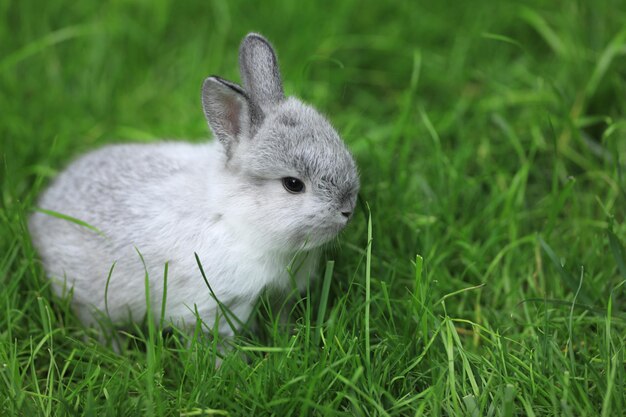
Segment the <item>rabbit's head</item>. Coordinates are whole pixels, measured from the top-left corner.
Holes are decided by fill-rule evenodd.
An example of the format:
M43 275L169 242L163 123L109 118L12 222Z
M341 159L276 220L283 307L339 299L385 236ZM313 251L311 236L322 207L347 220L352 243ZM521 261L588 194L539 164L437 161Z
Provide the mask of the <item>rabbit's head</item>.
M327 120L312 107L293 97L285 97L275 52L269 42L258 34L249 34L243 40L239 51L240 70L244 88L218 77L208 77L203 84L202 97L204 112L214 136L222 143L226 154L225 168L231 180L226 193L231 203L230 208L241 222L241 226L262 244L274 249L291 251L314 248L334 238L345 226L354 212L359 186L359 178L354 160L339 136Z

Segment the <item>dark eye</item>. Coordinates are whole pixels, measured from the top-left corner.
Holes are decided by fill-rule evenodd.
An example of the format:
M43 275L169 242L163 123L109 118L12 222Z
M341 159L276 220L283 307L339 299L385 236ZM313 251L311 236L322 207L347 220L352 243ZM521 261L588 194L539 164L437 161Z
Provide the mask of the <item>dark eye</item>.
M292 193L300 193L304 192L305 185L302 181L296 178L292 177L286 177L282 179L282 181L283 185L286 190Z

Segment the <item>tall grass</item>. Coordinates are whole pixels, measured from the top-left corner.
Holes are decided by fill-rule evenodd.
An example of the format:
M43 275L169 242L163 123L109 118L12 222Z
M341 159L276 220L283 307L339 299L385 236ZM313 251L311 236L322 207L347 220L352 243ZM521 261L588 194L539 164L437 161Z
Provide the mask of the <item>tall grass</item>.
M0 415L232 415L467 415L471 416L622 415L625 407L626 285L626 79L626 7L620 0L529 2L383 2L347 0L321 4L272 0L254 5L241 1L174 2L169 0L97 2L10 0L0 3L0 405ZM241 332L216 369L217 343L197 328L195 338L175 329L168 337L152 325L131 327L119 353L97 342L97 331L81 326L67 300L53 297L29 238L25 223L40 191L73 157L97 147L121 141L146 142L170 137L203 142L209 135L200 109L199 90L203 78L213 73L237 81L237 45L247 31L259 31L275 42L288 94L297 94L326 112L354 152L361 171L363 206L335 249L327 251L320 281L312 282L304 299L297 298L286 328L269 296L258 302L256 332Z

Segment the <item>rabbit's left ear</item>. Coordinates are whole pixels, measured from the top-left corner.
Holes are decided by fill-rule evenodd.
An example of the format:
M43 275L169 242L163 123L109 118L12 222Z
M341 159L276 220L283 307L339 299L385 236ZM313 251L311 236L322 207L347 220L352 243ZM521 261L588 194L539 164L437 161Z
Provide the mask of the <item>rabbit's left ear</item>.
M265 38L258 34L250 33L243 40L240 47L239 56L240 71L243 84L245 90L248 94L252 102L259 106L263 113L266 113L281 102L285 98L279 69L276 56L271 45Z
M245 92L238 85L214 76L205 79L202 89L202 103L205 116L213 133L226 149L228 155L230 155L232 148L241 138L250 136L251 129L250 104Z

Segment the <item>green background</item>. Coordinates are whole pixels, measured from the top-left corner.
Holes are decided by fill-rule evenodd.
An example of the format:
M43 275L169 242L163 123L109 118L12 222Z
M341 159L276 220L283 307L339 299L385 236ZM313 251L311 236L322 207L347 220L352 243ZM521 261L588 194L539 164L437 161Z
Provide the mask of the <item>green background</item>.
M0 7L0 415L464 415L475 416L550 415L620 415L626 407L625 359L626 335L626 178L626 4L622 1L532 1L525 4L483 0L461 2L375 1L296 2L288 1L63 1L5 0ZM177 138L203 142L210 137L199 103L202 80L213 73L237 82L237 47L248 31L262 32L276 46L287 93L299 96L328 115L354 153L360 169L365 206L327 254L326 280L315 281L292 315L288 330L280 327L276 309L259 304L257 333L243 333L217 371L213 344L207 341L164 336L151 325L134 327L120 355L97 343L97 332L83 327L69 309L69 300L54 299L29 240L25 222L41 189L76 156L105 144Z

